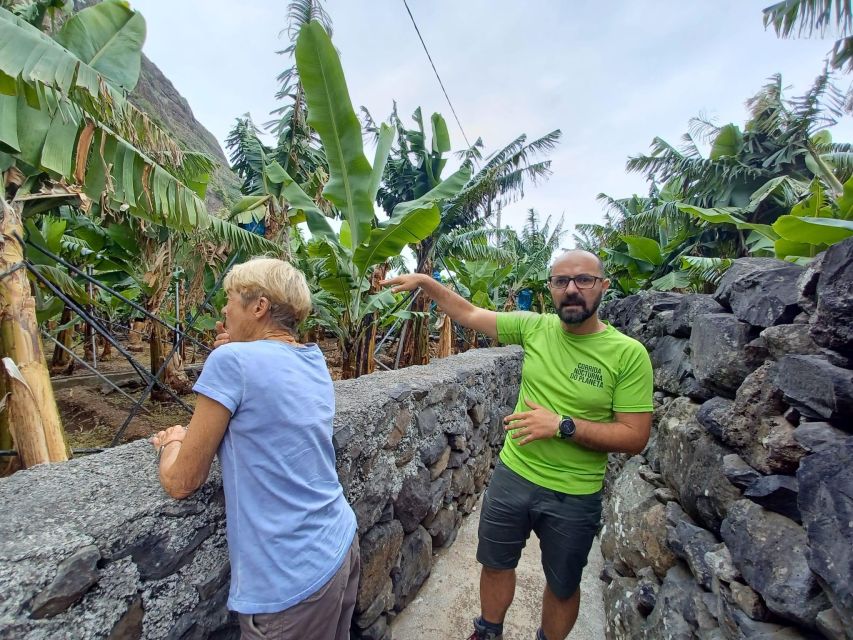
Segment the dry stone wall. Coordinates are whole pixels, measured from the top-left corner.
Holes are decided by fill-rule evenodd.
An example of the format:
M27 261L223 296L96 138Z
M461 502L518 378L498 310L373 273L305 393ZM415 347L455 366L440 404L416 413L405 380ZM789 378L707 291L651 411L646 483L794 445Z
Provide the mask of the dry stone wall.
M160 490L151 446L137 441L101 454L59 465L43 465L0 480L0 502L5 508L0 524L0 638L29 639L77 638L154 639L238 638L239 628L225 607L229 577L221 477L216 464L205 486L187 501L172 501ZM333 428L339 478L357 515L361 547L362 573L352 637L371 640L390 639L389 620L412 600L430 572L434 550L453 543L463 515L471 511L484 486L503 437L501 418L516 404L521 363L519 348L475 350L430 364L336 383L337 410Z
M611 456L601 546L605 559L606 636L610 639L749 639L853 638L853 238L832 247L805 268L778 260L750 258L736 261L712 296L651 292L610 303L604 313L616 326L646 344L655 366L655 428L646 451L629 459Z

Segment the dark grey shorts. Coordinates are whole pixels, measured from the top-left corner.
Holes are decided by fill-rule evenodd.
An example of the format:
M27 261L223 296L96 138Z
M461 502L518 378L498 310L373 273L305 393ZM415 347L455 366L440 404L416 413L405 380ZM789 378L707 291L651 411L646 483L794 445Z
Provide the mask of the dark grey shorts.
M573 595L579 586L583 569L599 526L602 508L600 491L589 495L570 495L544 488L532 483L511 470L499 460L485 495L479 525L478 562L492 569L515 569L531 531L535 532L540 541L542 563L547 583L553 593L560 598L567 598Z

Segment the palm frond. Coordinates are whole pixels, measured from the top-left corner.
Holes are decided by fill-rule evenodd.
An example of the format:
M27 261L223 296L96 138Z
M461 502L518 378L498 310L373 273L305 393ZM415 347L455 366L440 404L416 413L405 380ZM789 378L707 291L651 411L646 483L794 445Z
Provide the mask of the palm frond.
M239 250L249 255L272 255L277 257L283 254L282 247L266 239L262 236L252 233L226 220L210 216L211 225L209 229L204 232L219 241L227 243L231 249L235 251Z
M853 31L853 11L849 0L784 0L763 9L765 28L772 25L778 36L786 38L795 33L801 37L809 37L816 32L822 37L830 25L834 22L842 36L852 35Z

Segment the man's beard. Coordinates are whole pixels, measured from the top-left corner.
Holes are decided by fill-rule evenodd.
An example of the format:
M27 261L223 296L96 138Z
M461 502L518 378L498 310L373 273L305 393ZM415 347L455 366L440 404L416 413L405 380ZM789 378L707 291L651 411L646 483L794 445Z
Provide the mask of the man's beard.
M579 296L568 298L562 301L561 305L558 310L558 315L563 322L569 325L578 325L594 315L597 311L600 305L603 295L602 291L588 308L586 302L583 298ZM577 304L580 308L566 308L570 304Z

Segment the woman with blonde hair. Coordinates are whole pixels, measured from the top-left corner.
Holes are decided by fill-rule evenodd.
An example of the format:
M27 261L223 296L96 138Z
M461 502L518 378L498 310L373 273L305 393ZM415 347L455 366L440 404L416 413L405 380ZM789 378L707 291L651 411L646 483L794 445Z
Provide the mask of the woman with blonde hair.
M296 342L296 327L308 316L311 306L310 293L303 274L285 261L257 257L233 268L223 281L228 298L224 311L224 328L194 388L198 395L196 407L188 427L176 426L160 432L151 439L160 454L160 480L167 493L178 500L188 497L205 482L215 453L219 454L225 494L227 541L232 568L228 607L238 613L243 639L343 640L349 637L350 622L355 604L360 567L355 515L345 498L336 472L331 423L335 412L334 388L322 353L316 344L303 345Z

